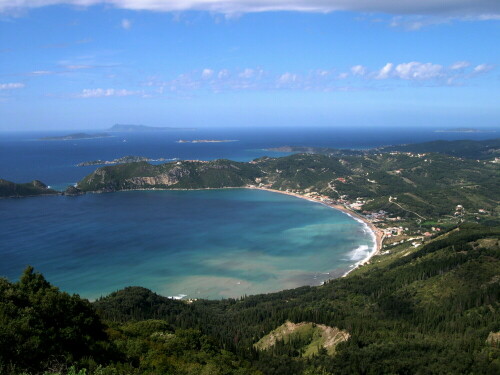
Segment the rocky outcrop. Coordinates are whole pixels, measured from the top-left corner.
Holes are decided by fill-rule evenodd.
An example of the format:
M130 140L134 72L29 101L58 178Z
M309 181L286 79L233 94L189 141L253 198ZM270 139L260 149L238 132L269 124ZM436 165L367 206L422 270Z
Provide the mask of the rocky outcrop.
M283 324L259 340L254 346L257 350L267 350L274 346L279 342L285 343L299 339L305 344L303 348L304 356L308 357L317 354L320 348L326 349L327 353L331 355L335 354L335 350L337 345L348 340L351 336L347 331L334 327L308 322L295 323L288 321Z
M125 180L127 184L133 185L137 187L158 186L171 186L177 184L182 178L190 175L190 171L176 166L170 170L166 173L160 174L156 176L142 177L133 177Z
M84 193L83 191L78 188L74 186L70 186L64 191L63 195L70 196L74 196L83 195Z

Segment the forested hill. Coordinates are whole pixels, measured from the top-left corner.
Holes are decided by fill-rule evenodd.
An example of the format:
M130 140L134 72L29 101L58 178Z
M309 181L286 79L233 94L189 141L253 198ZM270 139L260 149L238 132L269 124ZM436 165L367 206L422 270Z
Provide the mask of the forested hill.
M344 278L333 280L320 287L307 287L235 300L211 301L175 301L155 294L145 288L131 287L114 293L90 305L76 296L69 296L53 287L30 268L16 284L0 279L0 374L36 373L105 375L110 374L262 374L268 375L289 374L499 374L500 367L500 228L463 224L419 248L395 250L389 257L376 256L370 264ZM308 328L289 340L278 340L270 345L255 345L263 336L270 343L268 334L293 325ZM323 341L319 341L315 327L344 334L331 352ZM305 350L317 342L319 346L311 357Z
M478 160L491 160L496 157L500 157L500 138L485 140L481 141L465 140L448 141L442 140L412 144L394 145L362 150L338 149L323 147L293 146L285 146L268 149L271 151L284 152L322 154L333 156L352 156L371 155L379 153L401 152L420 153L438 153L456 157Z
M262 158L248 163L220 160L207 162L199 161L179 161L157 165L153 165L143 162L101 167L78 183L78 188L85 192L100 191L114 191L132 189L186 189L255 186L292 191L303 194L313 192L347 204L362 200L364 210L372 211L385 210L404 217L410 215L423 218L454 214L456 206L460 205L470 210L498 211L500 196L500 164L459 158L438 154L379 153L371 155L339 157L315 154L296 154L279 158Z
M383 152L389 152L396 151L418 153L427 153L431 152L440 153L452 156L463 158L482 160L492 159L496 157L500 157L500 138L495 139L479 141L466 140L448 141L435 141L422 143L383 147L383 148L378 149Z

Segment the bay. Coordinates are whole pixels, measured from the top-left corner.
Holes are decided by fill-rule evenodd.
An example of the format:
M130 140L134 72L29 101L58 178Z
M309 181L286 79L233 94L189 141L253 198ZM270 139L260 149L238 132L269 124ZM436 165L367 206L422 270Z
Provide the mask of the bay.
M28 264L44 274L50 282L69 292L93 299L130 285L147 287L163 295L218 299L275 291L306 285L320 285L324 280L340 276L372 249L373 241L368 228L344 213L314 202L271 192L243 189L224 189L196 191L146 191L93 194L77 197L48 197L0 200L0 235L2 239L0 251L0 274L14 281Z

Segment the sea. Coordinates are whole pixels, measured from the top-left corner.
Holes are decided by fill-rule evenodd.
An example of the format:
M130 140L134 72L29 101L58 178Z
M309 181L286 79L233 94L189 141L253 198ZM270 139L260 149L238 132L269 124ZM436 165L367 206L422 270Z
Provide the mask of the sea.
M25 267L31 265L59 289L93 300L127 286L143 286L163 295L178 299L206 298L210 299L233 298L288 289L306 285L320 285L327 280L344 275L374 250L373 234L365 224L344 213L321 204L285 195L264 191L244 189L222 189L194 191L144 191L91 194L75 197L58 196L0 200L0 276L16 281ZM468 133L452 132L437 132L429 128L402 129L331 127L277 128L230 128L226 127L146 132L113 132L106 138L59 141L41 141L42 137L65 135L77 131L0 131L0 178L16 182L26 182L37 179L56 189L62 190L75 183L94 170L96 166L78 167L78 163L99 159L110 160L129 155L144 156L155 159L211 160L222 158L240 161L248 161L265 156L274 157L288 155L267 149L288 145L363 149L394 144L413 143L441 139L489 139L499 137L494 131ZM179 139L189 140L202 139L234 140L222 143L177 143ZM104 130L81 129L77 132L97 133Z

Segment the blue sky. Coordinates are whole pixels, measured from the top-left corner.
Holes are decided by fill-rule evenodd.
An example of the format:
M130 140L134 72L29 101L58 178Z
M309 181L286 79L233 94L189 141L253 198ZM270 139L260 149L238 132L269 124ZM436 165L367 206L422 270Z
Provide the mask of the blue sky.
M106 128L115 123L132 123L156 126L371 126L498 127L500 115L500 2L485 0L439 0L406 1L380 0L375 7L369 0L209 0L106 0L0 0L0 130Z

